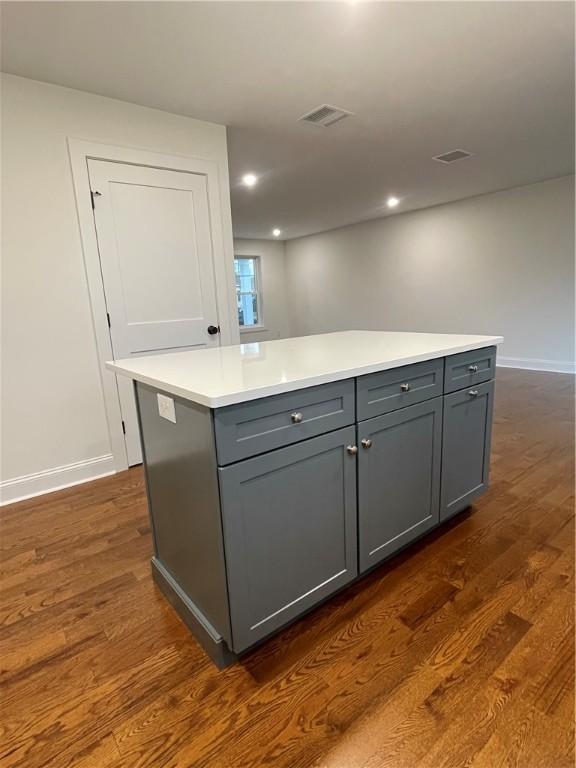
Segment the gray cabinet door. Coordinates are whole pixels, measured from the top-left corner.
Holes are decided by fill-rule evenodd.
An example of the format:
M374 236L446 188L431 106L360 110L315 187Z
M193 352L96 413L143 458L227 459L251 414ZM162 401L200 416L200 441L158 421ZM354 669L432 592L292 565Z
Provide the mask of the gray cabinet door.
M352 426L219 469L233 647L234 652L240 652L296 617L353 579L357 573L356 466L356 457L347 452L347 445L355 445L355 427Z
M358 424L359 456L358 469L359 497L359 532L360 570L365 571L392 554L439 522L439 509L442 401L440 397Z
M494 381L489 381L444 397L443 449L442 456L441 519L447 519L468 506L474 498L483 493L488 485L491 431L494 393Z

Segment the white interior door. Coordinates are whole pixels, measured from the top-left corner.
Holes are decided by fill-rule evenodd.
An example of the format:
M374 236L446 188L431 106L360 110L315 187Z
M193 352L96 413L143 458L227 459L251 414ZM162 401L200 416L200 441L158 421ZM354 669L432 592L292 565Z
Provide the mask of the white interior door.
M89 159L88 168L94 204L94 216L114 359L219 345L220 335L208 332L219 328L206 175ZM120 375L117 380L129 465L140 463L141 457L136 411L131 381Z

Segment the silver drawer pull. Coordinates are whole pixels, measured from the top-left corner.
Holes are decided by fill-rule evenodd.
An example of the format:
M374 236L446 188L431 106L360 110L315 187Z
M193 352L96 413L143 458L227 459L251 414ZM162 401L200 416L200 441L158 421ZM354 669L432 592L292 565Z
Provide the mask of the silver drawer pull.
M291 418L292 423L297 424L302 423L303 419L302 413L297 412L293 413L292 413L290 418Z
M467 393L472 397L477 397L479 393L477 390L471 390Z
M474 364L469 366L468 370L470 373L474 373L478 372L478 365L477 365Z
M372 440L368 438L365 438L361 440L361 444L364 449L369 449L372 445Z
M348 445L346 448L347 452L351 455L356 455L358 452L358 447L355 445Z
M410 391L410 384L406 383L402 383L400 386L400 388L402 392L406 392Z

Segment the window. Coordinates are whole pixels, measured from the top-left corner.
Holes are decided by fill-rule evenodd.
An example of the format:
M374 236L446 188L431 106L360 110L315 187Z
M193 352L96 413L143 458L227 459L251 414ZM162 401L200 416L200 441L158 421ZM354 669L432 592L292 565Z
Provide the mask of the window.
M252 327L262 327L260 288L260 273L258 257L235 257L235 281L239 324L241 329L248 329Z

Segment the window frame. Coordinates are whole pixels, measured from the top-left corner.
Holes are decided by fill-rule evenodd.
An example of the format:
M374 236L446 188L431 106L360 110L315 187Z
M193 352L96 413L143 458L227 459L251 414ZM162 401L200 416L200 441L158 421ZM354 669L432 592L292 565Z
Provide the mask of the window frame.
M253 325L242 325L239 320L237 307L237 317L239 330L241 334L246 333L258 332L266 330L264 319L262 285L261 256L248 254L234 254L234 263L238 260L249 259L254 261L254 273L256 290L253 292L240 292L244 295L251 294L256 296L256 303L258 315L258 323ZM236 271L234 268L234 274L236 278Z

